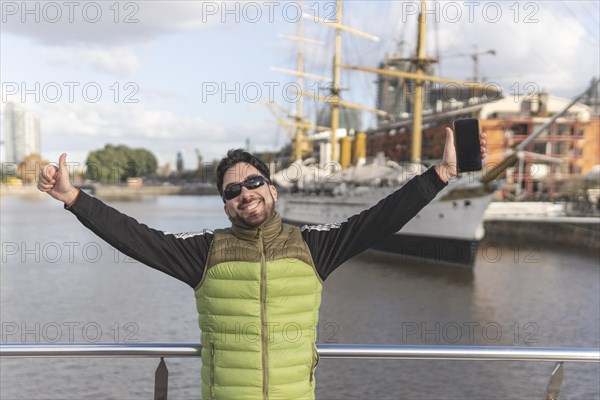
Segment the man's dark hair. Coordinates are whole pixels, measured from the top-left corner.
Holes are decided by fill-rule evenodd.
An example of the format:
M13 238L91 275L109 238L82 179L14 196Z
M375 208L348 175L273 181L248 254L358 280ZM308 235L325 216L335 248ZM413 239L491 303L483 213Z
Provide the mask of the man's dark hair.
M262 176L270 180L270 172L268 167L262 160L246 151L243 149L231 149L227 152L227 156L221 159L216 169L217 181L217 187L220 194L222 195L223 191L223 184L224 176L227 170L237 164L243 162L250 164L258 170Z

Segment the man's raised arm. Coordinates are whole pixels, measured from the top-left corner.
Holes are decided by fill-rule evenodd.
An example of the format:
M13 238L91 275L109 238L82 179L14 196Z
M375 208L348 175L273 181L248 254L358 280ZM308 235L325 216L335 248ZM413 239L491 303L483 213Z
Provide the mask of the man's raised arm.
M101 238L123 253L155 269L159 270L184 282L193 287L200 282L211 241L213 236L211 231L205 230L198 233L170 234L150 228L134 219L108 206L99 200L86 194L73 186L70 180L66 162L66 154L62 153L59 160L59 166L47 165L40 170L37 188L41 191L64 203L66 208L74 214L80 222Z

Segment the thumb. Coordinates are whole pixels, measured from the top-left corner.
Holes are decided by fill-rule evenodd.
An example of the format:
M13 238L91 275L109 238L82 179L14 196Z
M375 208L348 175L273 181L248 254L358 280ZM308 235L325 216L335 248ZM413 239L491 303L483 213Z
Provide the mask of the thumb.
M66 153L62 153L59 159L59 164L62 170L63 166L66 168L66 161L67 155Z
M455 138L453 130L447 126L446 131L446 140L443 157L442 161L446 166L455 167L457 158L456 154L455 141L454 143Z
M452 149L454 146L454 133L451 128L447 127L446 128L446 143L445 145L447 149L450 145Z
M444 149L444 153L443 155L444 161L450 163L455 162L456 158L456 152L454 138L454 133L452 129L446 126L446 141Z
M58 174L60 175L56 178L58 179L64 176L68 177L68 170L66 161L67 155L66 153L62 153L60 157L59 158L59 169Z

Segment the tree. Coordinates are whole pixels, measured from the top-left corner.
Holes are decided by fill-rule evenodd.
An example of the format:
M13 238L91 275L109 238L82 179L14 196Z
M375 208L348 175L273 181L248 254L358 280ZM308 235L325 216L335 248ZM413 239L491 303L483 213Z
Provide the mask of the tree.
M103 183L115 183L124 182L131 177L140 177L155 172L158 164L154 155L150 152L144 149L132 149L124 145L120 145L114 146L108 143L103 149L94 151L89 154L86 163L86 171L85 178Z

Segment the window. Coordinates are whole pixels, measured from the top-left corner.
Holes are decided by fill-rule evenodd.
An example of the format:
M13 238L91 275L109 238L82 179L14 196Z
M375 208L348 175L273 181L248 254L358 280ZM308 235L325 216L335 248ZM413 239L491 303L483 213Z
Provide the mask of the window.
M572 135L572 130L573 126L568 124L558 124L556 128L557 135L560 136L568 136Z
M554 154L559 156L563 156L568 155L568 144L565 142L558 142L554 144L555 150Z
M533 152L539 154L546 154L546 143L545 141L543 142L535 142L533 145Z
M527 135L528 133L528 125L525 123L514 123L513 125L512 123L511 129L514 133L514 135Z

